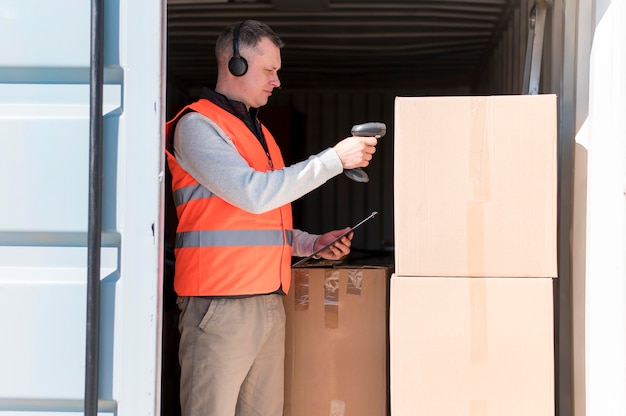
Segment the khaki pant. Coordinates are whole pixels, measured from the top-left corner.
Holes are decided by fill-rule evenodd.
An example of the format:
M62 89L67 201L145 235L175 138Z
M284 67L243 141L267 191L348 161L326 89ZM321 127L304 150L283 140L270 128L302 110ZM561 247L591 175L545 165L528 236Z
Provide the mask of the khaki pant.
M283 413L284 374L285 313L281 295L264 295L240 299L209 299L194 297L180 297L177 301L180 311L179 329L181 334L179 353L181 369L181 407L183 416L251 416L279 416Z

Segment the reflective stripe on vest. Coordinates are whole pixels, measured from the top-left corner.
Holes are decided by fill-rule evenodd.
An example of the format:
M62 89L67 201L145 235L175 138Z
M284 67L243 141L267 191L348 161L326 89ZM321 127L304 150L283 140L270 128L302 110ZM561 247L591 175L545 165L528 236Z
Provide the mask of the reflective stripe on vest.
M292 230L286 230L285 234L280 230L209 230L207 231L190 231L177 233L176 238L176 248L208 247L259 246L282 246L285 244L292 246ZM283 236L286 235L286 240Z
M199 184L188 186L177 189L173 192L174 205L178 206L188 202L195 199L208 198L215 195L210 191Z

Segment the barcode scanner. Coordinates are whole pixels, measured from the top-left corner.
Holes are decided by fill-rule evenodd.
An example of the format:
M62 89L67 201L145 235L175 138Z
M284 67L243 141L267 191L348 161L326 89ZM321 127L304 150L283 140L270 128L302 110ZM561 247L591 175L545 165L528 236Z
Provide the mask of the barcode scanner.
M380 138L386 134L386 124L379 122L368 122L362 124L354 125L351 130L351 135L360 137L373 136ZM363 169L359 168L350 169L344 170L345 175L349 178L357 182L366 183L369 181L369 177Z

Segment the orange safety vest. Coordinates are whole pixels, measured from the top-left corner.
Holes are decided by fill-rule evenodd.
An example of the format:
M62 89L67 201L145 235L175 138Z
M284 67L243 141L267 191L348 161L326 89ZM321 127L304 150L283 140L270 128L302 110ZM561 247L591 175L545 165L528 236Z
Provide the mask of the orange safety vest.
M250 213L228 203L201 185L177 163L172 151L173 130L178 119L191 109L210 118L228 135L241 155L255 170L265 172L271 169L266 153L259 141L242 120L208 100L202 99L184 108L166 124L166 153L172 177L172 190L178 218L178 224L176 232L174 289L179 296L229 296L263 294L271 293L281 288L286 294L290 288L291 272L292 215L290 203L261 214ZM284 162L279 148L270 132L262 125L263 131L275 169L284 168Z

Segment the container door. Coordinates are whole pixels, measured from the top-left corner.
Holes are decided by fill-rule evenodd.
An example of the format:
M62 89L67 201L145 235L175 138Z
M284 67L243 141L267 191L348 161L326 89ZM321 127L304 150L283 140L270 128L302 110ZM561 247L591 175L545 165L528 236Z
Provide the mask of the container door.
M0 17L0 196L0 349L0 415L81 415L85 393L87 250L90 138L89 132L91 4L86 0L3 0ZM104 14L104 35L102 240L100 280L99 371L99 414L129 416L157 414L159 401L161 235L163 154L162 150L164 1L106 0Z

